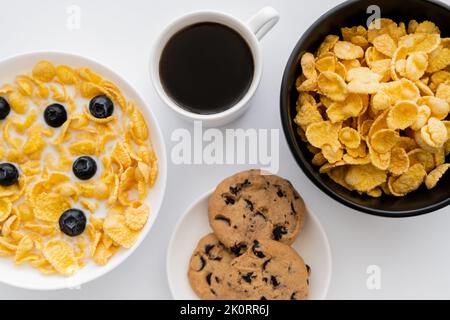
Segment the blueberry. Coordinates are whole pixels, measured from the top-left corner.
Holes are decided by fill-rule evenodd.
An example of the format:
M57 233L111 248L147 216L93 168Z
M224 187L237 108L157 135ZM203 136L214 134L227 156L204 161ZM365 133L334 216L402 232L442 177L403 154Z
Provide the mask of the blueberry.
M96 174L97 170L97 165L95 160L88 156L82 156L75 160L73 164L73 172L77 178L78 178L82 180L88 180L94 176Z
M110 117L113 114L114 110L114 105L110 98L104 95L100 95L95 97L90 101L89 108L90 113L96 118L102 119Z
M10 111L10 106L6 99L2 97L0 97L0 120L2 120L6 118L9 115Z
M18 169L13 165L9 163L3 163L1 164L0 165L0 185L3 186L10 186L14 184L18 181L19 175Z
M85 229L87 220L85 215L82 210L76 209L69 209L62 214L59 221L60 230L65 234L69 236L74 237L79 235L83 233Z
M57 128L62 126L67 120L67 113L63 105L55 103L48 106L47 107L44 112L44 117L45 121L50 127Z

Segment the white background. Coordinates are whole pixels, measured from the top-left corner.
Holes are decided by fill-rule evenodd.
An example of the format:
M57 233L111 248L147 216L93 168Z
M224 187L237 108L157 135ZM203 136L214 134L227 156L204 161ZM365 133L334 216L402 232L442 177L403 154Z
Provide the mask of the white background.
M265 60L263 79L248 113L228 128L280 128L280 175L291 180L310 206L318 215L329 237L333 259L333 273L328 299L450 298L450 208L422 217L398 220L373 217L344 207L322 193L306 178L293 159L282 134L279 113L279 92L282 74L290 53L302 33L322 14L340 2L336 0L141 0L114 1L102 0L68 0L12 1L0 0L2 11L0 22L1 37L0 59L20 53L38 50L60 50L80 54L97 60L117 71L133 84L142 94L152 108L161 126L169 152L174 145L169 138L174 129L182 127L192 130L192 125L178 120L158 98L149 80L148 64L153 43L164 26L177 17L191 11L205 9L220 10L245 20L265 5L272 5L281 15L280 23L262 40L262 50ZM76 290L65 290L53 292L37 292L17 289L0 284L0 299L171 299L166 277L166 251L172 231L179 217L195 198L213 187L223 178L247 167L243 166L175 166L169 162L166 198L156 223L145 241L131 257L113 272ZM380 266L382 273L382 290L368 290L366 286L366 268L374 264ZM77 30L66 29L66 7L77 4L81 9L81 28Z

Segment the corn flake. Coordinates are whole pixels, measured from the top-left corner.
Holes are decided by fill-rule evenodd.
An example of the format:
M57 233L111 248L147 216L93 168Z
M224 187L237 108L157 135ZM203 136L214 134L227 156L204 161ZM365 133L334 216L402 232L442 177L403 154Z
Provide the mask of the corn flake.
M117 214L109 214L105 220L103 226L105 234L109 236L112 240L120 245L125 248L129 248L136 242L139 232L133 230L128 227L126 223L126 219L124 216Z
M79 268L79 266L75 256L75 253L71 246L66 242L62 240L52 240L46 244L43 250L43 255L56 271L66 276L70 276L77 272Z
M425 180L425 184L428 189L432 189L436 186L438 182L447 171L450 167L450 164L441 164L428 174Z

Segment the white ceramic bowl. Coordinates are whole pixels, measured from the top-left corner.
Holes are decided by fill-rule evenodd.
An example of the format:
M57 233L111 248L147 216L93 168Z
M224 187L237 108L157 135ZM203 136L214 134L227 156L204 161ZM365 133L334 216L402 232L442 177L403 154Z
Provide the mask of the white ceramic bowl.
M164 140L156 119L151 110L139 93L122 77L115 72L96 61L73 54L58 52L34 52L10 57L0 62L0 84L7 82L11 83L15 76L21 73L29 73L34 65L40 60L45 59L51 61L55 64L64 64L74 67L84 66L89 68L118 85L126 97L135 101L140 108L147 122L159 163L159 176L148 197L147 202L151 209L151 214L135 245L128 250L122 249L114 256L106 266L98 266L91 262L72 277L67 277L56 275L43 275L37 270L30 267L25 263L16 267L13 260L9 258L0 258L0 281L10 285L22 288L41 290L49 290L76 287L93 280L111 271L130 256L143 241L155 222L164 197L167 177L167 164Z
M191 206L181 218L176 227L173 234L169 245L167 259L167 272L170 290L174 298L180 300L193 300L198 298L190 286L187 275L190 258L199 240L204 236L212 232L208 222L208 199L212 191L202 196L195 202ZM304 260L311 268L309 300L320 300L325 299L327 294L331 277L332 264L331 253L327 237L317 217L307 207L307 211L304 228L292 246L300 253Z

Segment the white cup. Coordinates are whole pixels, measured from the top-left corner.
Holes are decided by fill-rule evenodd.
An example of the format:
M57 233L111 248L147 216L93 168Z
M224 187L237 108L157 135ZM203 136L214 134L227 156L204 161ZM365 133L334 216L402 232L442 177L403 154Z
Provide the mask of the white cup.
M216 127L225 125L233 121L243 114L248 108L250 99L253 97L260 82L262 73L262 57L259 42L276 24L279 19L279 15L277 11L270 7L265 7L252 17L249 21L245 23L229 15L223 13L212 11L200 11L188 14L177 19L165 28L165 29L159 37L154 48L150 65L150 70L153 84L161 99L173 110L181 117L193 121L202 121L204 126L211 127ZM238 32L247 42L253 54L254 66L254 74L252 82L247 92L241 100L228 109L219 113L205 115L188 111L179 106L165 91L161 82L159 71L159 67L161 55L168 41L179 31L191 25L204 22L213 22L222 24L227 26Z

